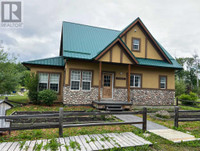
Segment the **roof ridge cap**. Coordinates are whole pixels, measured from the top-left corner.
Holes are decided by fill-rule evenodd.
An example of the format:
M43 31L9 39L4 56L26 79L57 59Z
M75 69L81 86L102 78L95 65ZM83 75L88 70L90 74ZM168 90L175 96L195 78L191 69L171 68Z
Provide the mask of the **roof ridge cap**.
M64 58L63 56L55 56L57 57L52 57L40 59L38 59L27 61L23 61L22 63L34 61L38 61L48 59L61 58L61 57Z

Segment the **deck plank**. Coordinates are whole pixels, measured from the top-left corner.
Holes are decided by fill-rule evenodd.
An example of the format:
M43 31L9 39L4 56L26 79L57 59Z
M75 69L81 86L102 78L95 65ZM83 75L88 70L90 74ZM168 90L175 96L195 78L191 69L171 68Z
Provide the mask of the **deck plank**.
M107 140L103 141L101 141L101 139L105 139L105 137L100 134L96 134L100 139L100 141L105 143L109 148L114 148L114 147L111 142Z
M89 135L90 139L94 139L94 143L98 148L99 150L103 150L104 149L102 145L101 147L101 145L97 139L94 135Z
M139 138L134 136L136 135L131 135L128 133L124 133L122 134L129 138L134 142L136 143L136 146L140 146L145 144L146 143L142 140L138 139Z
M104 135L102 136L109 137L110 141L110 144L111 142L113 146L116 147L121 147L121 146L119 142L117 143L114 137L109 136L108 133L101 134Z
M92 150L98 150L97 146L95 146L97 145L93 143L95 142L90 141L90 139L88 135L83 135L84 138L88 141L90 142L88 144L91 146ZM86 143L87 143L87 142L86 141Z
M97 134L92 135L97 138L98 141L103 148L103 149L107 149L112 148L105 143L106 141L107 140L103 141L101 140L101 136L100 138Z
M41 150L41 151L45 151L44 147L47 143L48 140L46 139L40 141L44 142L43 143L42 147L43 146Z
M127 134L131 136L137 140L149 145L153 144L152 143L148 141L147 141L141 137L138 136L130 132L126 132Z
M31 141L29 147L27 151L33 151L36 141Z
M22 150L20 151L26 151L29 146L31 141L26 141L24 145L23 146Z
M73 150L70 146L70 138L68 137L63 138L65 139L65 142L68 147L68 149L69 151L73 151Z
M124 137L130 141L130 142L136 146L140 146L142 142L137 140L133 137L131 137L127 134L124 133L120 135L124 135L122 136Z
M9 151L15 151L15 149L19 143L18 142L14 142L9 149Z
M116 142L117 143L122 147L123 147L130 146L124 142L124 140L119 139L117 136L112 134L113 133L108 133L107 135L112 138L114 138L114 139Z
M4 146L5 146L7 142L4 142L0 144L0 150L2 150Z
M78 136L74 136L76 143L77 141L80 145L81 151L86 151L86 149L80 138Z
M85 138L81 135L79 136L78 136L82 142L84 146L85 146L87 151L92 151L93 150L91 146L90 147L89 143L86 142Z
M2 149L2 151L8 151L11 146L13 143L14 142L7 142L6 144Z
M64 138L59 138L59 141L61 145L60 148L61 151L66 151L65 145L65 141Z

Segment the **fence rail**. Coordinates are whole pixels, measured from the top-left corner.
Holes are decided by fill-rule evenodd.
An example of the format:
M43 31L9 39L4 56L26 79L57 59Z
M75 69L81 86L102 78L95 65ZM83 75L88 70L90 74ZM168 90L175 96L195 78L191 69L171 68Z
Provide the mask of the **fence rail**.
M197 121L200 121L200 110L179 110L179 108L177 105L175 108L174 124L175 128L176 127L180 126L177 124L180 122ZM185 113L189 115L181 115L179 114L184 114ZM196 114L194 115L192 114L197 113L197 116Z
M147 123L147 109L145 108L144 107L142 111L132 112L87 112L64 112L63 109L64 108L60 108L58 113L44 114L24 115L16 115L4 116L0 116L0 119L4 119L9 120L12 124L12 120L16 120L33 119L41 119L54 118L58 120L58 122L38 123L32 123L31 125L27 126L21 122L22 126L18 127L13 127L11 123L9 128L0 128L0 131L7 131L11 132L13 130L23 130L40 129L55 128L59 128L59 136L62 137L63 135L63 128L78 127L97 126L114 125L118 125L137 124L142 124L143 130L144 131L146 131ZM67 117L71 116L75 117L78 116L78 117L83 116L88 116L107 115L112 115L115 114L124 114L122 115L129 114L142 114L143 116L143 120L139 122L113 122L93 123L84 123L74 124L64 123L64 119Z

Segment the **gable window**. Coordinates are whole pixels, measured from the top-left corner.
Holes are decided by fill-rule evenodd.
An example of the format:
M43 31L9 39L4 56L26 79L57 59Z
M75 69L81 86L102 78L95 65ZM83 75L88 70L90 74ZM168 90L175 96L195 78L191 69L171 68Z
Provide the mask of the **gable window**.
M46 89L50 89L56 91L58 94L59 92L60 76L60 74L54 73L39 73L39 81L38 90L41 91Z
M140 88L141 86L141 75L135 74L131 74L130 77L130 86L133 87Z
M134 38L132 38L132 50L135 51L140 51L140 39Z
M79 90L81 89L85 91L90 91L91 89L92 73L91 71L84 71L76 70L72 70L71 73L71 90Z
M166 89L167 87L167 76L160 76L160 89Z

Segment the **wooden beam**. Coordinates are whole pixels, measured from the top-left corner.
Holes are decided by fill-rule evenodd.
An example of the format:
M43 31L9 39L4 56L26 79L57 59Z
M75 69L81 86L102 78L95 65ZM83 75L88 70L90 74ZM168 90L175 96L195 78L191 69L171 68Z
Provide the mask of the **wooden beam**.
M100 94L101 88L101 83L103 82L101 82L102 68L102 62L99 62L99 82L98 95L98 100L99 102L101 98Z
M128 83L127 88L127 93L128 97L127 98L128 102L130 102L130 75L131 69L131 65L129 63L128 68L128 80L127 85Z

